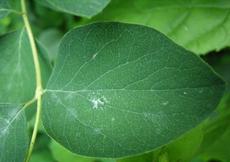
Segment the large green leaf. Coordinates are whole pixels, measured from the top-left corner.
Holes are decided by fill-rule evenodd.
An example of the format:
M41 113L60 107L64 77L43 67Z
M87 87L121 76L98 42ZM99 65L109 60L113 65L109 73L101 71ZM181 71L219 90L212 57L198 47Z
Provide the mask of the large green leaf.
M0 62L0 124L0 141L1 139L0 148L0 162L4 162L23 161L27 147L28 140L27 135L27 128L25 114L24 109L22 109L23 105L33 98L35 90L35 76L33 60L32 53L29 42L27 34L25 29L10 33L0 37L0 49L1 53ZM44 67L42 71L44 78L47 78L49 74L49 67L41 57L40 61L43 67Z
M68 13L79 16L81 16L89 18L97 14L103 10L106 5L111 1L109 0L63 0L36 0L40 3L43 4L48 7L52 8L56 10L62 11Z
M230 1L228 0L153 0L113 0L104 11L93 19L92 21L96 21L107 20L112 21L112 20L124 22L141 24L149 26L159 30L175 41L175 42L192 51L198 54L204 54L212 50L218 50L227 46L230 46Z
M83 155L101 157L121 157L149 151L154 149L169 142L195 126L210 114L216 107L222 95L224 88L224 82L197 56L189 52L175 44L163 35L151 28L142 26L118 23L98 23L75 29L68 33L61 42L56 65L47 86L47 89L44 95L43 112L43 124L49 135L73 152Z

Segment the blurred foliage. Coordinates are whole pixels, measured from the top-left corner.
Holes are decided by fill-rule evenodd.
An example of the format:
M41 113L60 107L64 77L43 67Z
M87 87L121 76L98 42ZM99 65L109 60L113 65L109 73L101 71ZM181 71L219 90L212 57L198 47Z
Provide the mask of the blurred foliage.
M218 52L211 52L202 57L208 64L214 68L216 72L220 74L226 81L227 86L225 95L218 107L211 117L192 130L173 142L155 151L132 157L121 159L100 159L88 158L76 155L68 151L46 135L41 125L31 162L154 162L217 162L230 162L230 50L227 46L227 44L218 44L222 42L217 40L218 45L215 45L215 41L212 39L222 39L220 36L228 36L222 33L218 36L218 33L208 32L204 37L197 41L201 44L204 42L202 49L195 49L195 51L208 51L218 49L225 47L227 47ZM119 0L114 0L103 12L92 20L87 20L71 15L58 12L44 7L32 1L30 1L30 17L32 24L33 30L38 40L48 52L48 57L52 64L54 64L58 49L58 45L62 37L67 31L76 26L91 22L98 20L105 20L109 19L114 20L121 20L127 22L145 21L146 17L145 12L138 12L130 6L130 1L123 1L122 4L116 4ZM0 34L12 31L23 26L20 15L12 13L0 20ZM167 23L162 23L159 17L162 13L160 15L158 10L158 26L154 21L153 25L149 22L147 25L156 27L163 31L165 31L173 26L169 25L171 21ZM172 37L179 33L183 32L185 29L181 23L182 26L178 27L177 31L173 31ZM28 113L31 115L35 113L34 106L32 106ZM189 20L196 26L197 18L195 18L196 21ZM212 16L217 12L210 11ZM206 22L206 26L210 26L210 22ZM215 28L223 28L221 24ZM180 37L174 37L181 42ZM133 14L131 18L128 13ZM224 19L227 23L228 17ZM172 13L171 9L168 14ZM166 22L167 15L164 19ZM32 124L33 120L29 119ZM138 0L143 5L142 1ZM163 12L169 12L164 10ZM190 33L192 36L194 33ZM18 8L16 3L15 6Z
M215 50L219 51L221 49L227 46L230 46L230 19L229 15L230 5L230 0L112 0L110 4L106 7L104 11L96 16L90 20L84 20L83 23L89 23L97 21L116 21L129 23L140 24L147 26L152 27L158 30L166 35L173 40L178 44L192 51L197 54L205 54L208 52Z

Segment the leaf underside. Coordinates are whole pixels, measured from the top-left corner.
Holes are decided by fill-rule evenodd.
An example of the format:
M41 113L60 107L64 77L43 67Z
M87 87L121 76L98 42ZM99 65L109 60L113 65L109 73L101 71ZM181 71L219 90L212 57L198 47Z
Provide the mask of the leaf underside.
M104 11L89 22L102 21L116 21L130 23L140 24L155 28L163 33L172 39L178 44L192 51L197 54L205 54L210 51L217 50L230 46L230 0L178 0L174 1L168 0L154 0L156 1L148 0L125 0L112 0L110 4L106 7Z
M198 57L175 44L163 35L153 29L144 26L119 23L98 23L74 29L65 36L62 41L59 48L59 52L56 65L47 86L46 92L43 97L43 124L49 135L71 151L83 155L98 157L119 157L128 156L141 153L155 149L160 146L164 145L194 127L207 117L216 107L222 95L224 88L224 82Z
M71 0L64 0L66 1L60 0L36 0L40 3L46 6L54 9L60 11L75 15L89 18L97 14L102 11L105 7L110 1L110 0Z

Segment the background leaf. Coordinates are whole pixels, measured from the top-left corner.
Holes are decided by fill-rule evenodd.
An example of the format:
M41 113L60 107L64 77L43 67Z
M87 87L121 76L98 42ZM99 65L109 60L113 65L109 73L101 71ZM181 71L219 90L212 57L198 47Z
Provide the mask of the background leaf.
M18 12L20 8L20 1L14 0L1 0L0 3L0 19L8 15L8 14L12 12L17 13L18 13Z
M50 62L54 63L56 59L57 56L59 43L63 35L62 33L54 28L55 29L51 29L45 30L40 34L39 39L44 45L49 52L48 51L48 55Z
M73 152L83 155L98 157L120 157L132 155L155 149L166 144L190 129L194 127L210 114L216 107L222 95L224 88L224 82L198 57L178 46L163 35L153 29L143 26L118 23L100 23L90 25L72 30L65 36L60 45L58 59L44 95L43 112L43 124L49 135Z
M89 158L78 156L75 154L74 154L67 150L59 144L57 142L53 141L52 141L50 145L51 150L54 157L58 162L68 162L66 161L71 162L95 162L95 159L91 158Z
M97 21L119 21L129 23L133 23L146 25L154 28L160 31L166 35L177 43L190 50L198 54L205 54L210 51L215 50L219 50L227 46L230 47L230 1L228 0L173 0L154 0L156 1L148 0L113 0L104 11L93 19L88 22Z
M28 140L27 127L25 114L24 110L21 109L23 105L17 104L8 104L0 103L0 142L1 140L0 147L0 162L16 162L14 161L20 162L24 161L24 157L26 153L28 145Z
M0 3L0 18L6 17L5 16L8 14L9 10L9 6L10 8L8 1L9 0L1 0Z
M214 114L205 122L203 126L204 136L203 141L200 148L197 150L197 154L194 156L194 160L195 159L201 160L206 162L209 161L216 161L227 162L230 160L229 153L228 153L230 149L229 141L230 133L230 128L229 124L230 120L230 103L229 78L229 74L228 70L230 66L229 52L230 51L226 49L218 53L212 53L206 56L205 60L211 64L218 73L222 74L222 75L227 82L227 88L220 104L219 105L217 110L215 114Z
M24 29L11 33L5 35L0 38L0 49L1 53L0 66L0 76L1 74L0 81L0 98L2 102L7 103L25 103L33 97L35 89L35 78L33 60L31 51L26 31Z
M170 162L184 162L189 161L193 158L200 146L202 142L203 138L203 133L202 126L203 126L202 124L197 127L184 135L184 136L170 144L166 146L166 150L168 154L168 158L170 159Z
M89 18L97 14L102 11L102 9L111 1L109 0L83 0L85 1L79 0L64 0L66 1L60 0L38 0L36 1L48 7L50 7L56 10L79 16L81 16Z
M1 139L0 148L1 156L0 161L3 162L19 161L23 161L27 147L28 140L26 120L25 113L22 107L29 101L33 98L35 91L35 75L32 54L27 34L24 28L22 30L6 34L0 37L0 49L1 53L0 66L0 106L0 118L2 121L0 126L1 130ZM43 57L41 57L40 61L43 67L42 73L44 78L44 84L48 77L50 72L49 67L46 63Z

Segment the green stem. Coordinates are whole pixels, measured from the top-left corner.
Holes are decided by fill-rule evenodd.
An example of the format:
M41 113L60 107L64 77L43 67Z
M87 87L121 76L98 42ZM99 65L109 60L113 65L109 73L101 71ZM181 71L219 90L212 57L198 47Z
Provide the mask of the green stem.
M23 20L28 34L29 40L31 46L33 57L34 65L35 69L36 81L36 86L35 99L37 99L37 110L36 115L33 132L32 135L30 144L26 159L26 160L24 161L29 162L33 149L37 134L38 130L41 113L42 94L43 89L42 86L41 71L38 56L38 52L35 41L32 31L27 14L26 4L25 0L21 0L21 4L23 16Z

